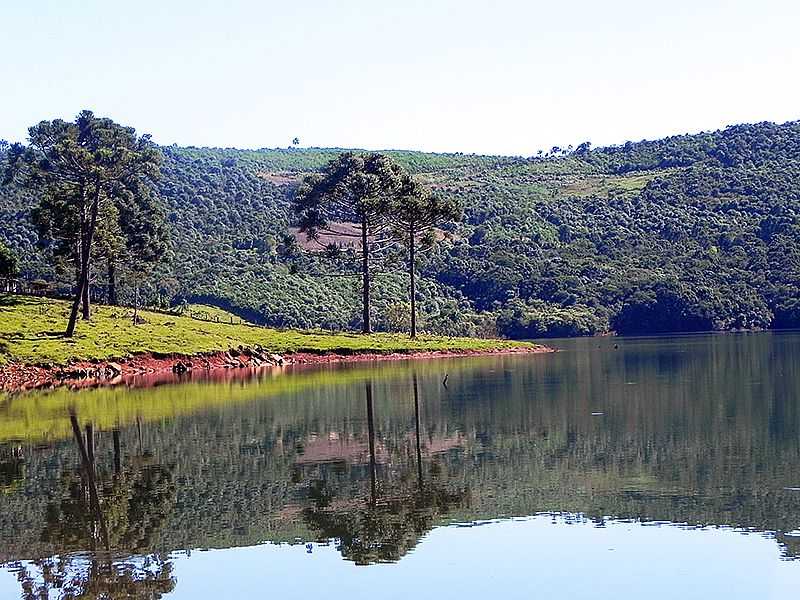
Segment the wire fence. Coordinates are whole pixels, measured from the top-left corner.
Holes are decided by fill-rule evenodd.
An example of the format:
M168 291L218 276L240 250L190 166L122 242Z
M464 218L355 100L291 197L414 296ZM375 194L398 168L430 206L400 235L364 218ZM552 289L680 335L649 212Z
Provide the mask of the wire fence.
M264 327L260 325L254 324L232 314L227 314L222 315L207 311L186 309L181 306L173 307L166 309L162 307L142 305L137 306L129 303L117 303L114 307L123 308L135 311L139 310L177 317L182 316L205 322L244 325L256 327ZM3 278L0 282L0 293L63 300L72 300L73 296L58 291L56 287L44 280L35 280L31 281L23 279Z

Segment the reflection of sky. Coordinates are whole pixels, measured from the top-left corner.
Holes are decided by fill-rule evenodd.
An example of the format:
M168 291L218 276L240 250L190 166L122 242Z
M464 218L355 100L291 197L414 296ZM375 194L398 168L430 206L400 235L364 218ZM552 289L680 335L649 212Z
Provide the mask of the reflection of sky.
M193 599L271 597L288 598L333 597L397 599L420 598L571 598L728 599L765 599L790 597L800 583L800 562L782 560L778 544L767 536L717 528L698 529L608 521L603 528L586 521L569 524L559 517L556 526L548 515L528 519L495 522L473 527L441 527L431 532L414 551L398 563L360 567L342 559L334 546L314 546L310 555L305 546L271 545L194 553L175 557L176 590L167 597ZM9 572L0 572L0 598L18 597L19 586Z
M279 547L271 546L196 554L176 564L177 585L175 598L246 598L257 590L281 598L335 597L426 598L658 598L671 599L746 598L784 598L800 584L800 564L781 560L777 543L763 536L718 529L695 530L615 522L601 529L589 523L551 525L551 517L539 517L522 521L506 521L470 528L448 527L433 530L415 551L396 564L360 567L341 559L334 547L315 547L310 556L304 547Z
M117 572L124 570L132 577L138 579L148 575L157 575L159 565L143 555L136 555L122 558L113 557L113 565ZM64 555L64 559L68 564L68 579L77 581L84 580L88 577L92 569L92 555L88 551ZM21 596L18 591L15 595L5 581L8 574L15 575L14 567L0 566L0 600L4 600ZM42 568L27 561L21 561L22 565L26 568L37 589L44 584ZM58 589L52 589L48 598L55 600L59 598ZM17 589L21 587L17 583ZM8 567L12 572L7 571ZM57 561L57 557L52 557Z

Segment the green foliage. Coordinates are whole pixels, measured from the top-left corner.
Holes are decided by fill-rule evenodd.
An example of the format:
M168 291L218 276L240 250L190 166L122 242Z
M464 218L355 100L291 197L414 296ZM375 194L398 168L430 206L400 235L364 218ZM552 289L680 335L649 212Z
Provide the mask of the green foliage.
M790 310L800 282L798 199L800 176L797 149L798 124L737 126L721 132L589 151L579 157L539 160L506 167L486 176L492 190L473 181L450 184L449 192L466 195L468 225L452 249L429 266L426 274L462 292L479 309L496 310L516 296L527 303L542 301L565 309L578 304L590 308L600 320L621 313L625 300L637 292L675 283L683 290L684 312L699 318L683 319L678 310L654 316L653 324L624 325L624 330L640 332L797 326L796 313ZM683 144L693 159L670 159ZM652 170L624 176L614 175L634 170L631 165ZM670 311L667 303L655 303L653 312ZM622 325L632 313L628 311L613 323ZM668 154L663 163L652 158L660 153ZM546 164L562 163L561 173ZM610 182L630 180L620 186Z
M19 266L18 265L18 259L15 253L3 243L0 240L0 277L15 277L18 273Z
M74 301L66 331L67 336L73 336L79 302L83 303L83 318L89 319L89 289L92 255L99 249L103 250L111 266L125 247L136 256L135 262L158 260L164 252L165 229L161 225L159 204L151 198L150 189L159 174L160 154L147 135L137 136L133 128L120 126L109 119L95 117L91 111L82 111L72 123L61 120L43 121L29 128L29 145L13 144L7 152L6 179L32 191L39 199L32 212L32 220L36 226L40 243L49 245L54 255L70 258L78 275Z
M497 329L500 334L508 337L520 339L563 337L590 336L607 331L609 323L587 307L578 305L564 307L537 302L532 305L527 305L515 300L509 307L501 310L497 317Z
M386 248L375 236L382 236L391 224L391 206L401 187L404 174L403 168L386 155L376 153L358 154L347 152L327 164L322 173L305 176L294 200L294 207L300 226L299 231L309 239L319 242L321 232L335 237L354 240L358 248L362 290L362 329L364 333L371 333L371 261ZM328 245L329 252L336 258L340 253L340 243L334 242Z
M418 258L418 303L425 330L463 333L483 330L518 298L528 313L552 313L555 322L578 310L592 312L594 326L577 326L576 331L600 331L633 318L634 299L673 289L684 305L676 313L667 301L654 303L648 321L659 331L691 328L800 327L800 208L800 123L739 125L720 131L592 149L581 144L575 152L527 159L410 152L385 152L446 202L458 202L464 209L464 222L442 225L441 243ZM252 150L181 148L165 147L159 194L164 200L174 242L169 262L144 278L122 275L120 299L130 301L135 280L147 302L202 299L260 323L284 327L356 328L361 320L356 280L332 275L330 263L298 251L288 229L295 224L291 203L299 181L341 154L339 149L300 149ZM54 280L54 260L35 246L37 237L30 220L31 194L11 184L0 190L0 238L19 255L22 276ZM385 328L397 317L385 312L406 296L402 274L405 256L396 252L377 268L372 284L374 327ZM355 274L353 249L344 251L340 264ZM623 330L655 331L634 323ZM103 291L104 276L99 274L94 292Z
M723 296L711 286L690 286L674 282L660 282L635 289L624 300L621 308L614 319L613 326L616 331L626 334L678 332L743 329L763 329L769 327L773 316L764 302L753 290L741 284L734 287L729 296Z

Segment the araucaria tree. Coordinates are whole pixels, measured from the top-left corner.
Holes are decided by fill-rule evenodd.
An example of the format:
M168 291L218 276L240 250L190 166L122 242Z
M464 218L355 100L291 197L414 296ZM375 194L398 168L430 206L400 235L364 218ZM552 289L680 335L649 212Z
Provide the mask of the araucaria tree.
M121 126L109 119L95 117L91 111L82 111L73 123L60 120L44 121L29 128L29 145L14 144L9 151L9 176L35 192L39 200L35 215L41 234L46 234L62 248L73 248L77 261L77 284L65 336L70 337L74 334L79 308L83 301L83 317L89 319L89 284L93 246L99 237L103 237L103 245L116 249L121 244L110 242L122 237L127 247L130 232L137 230L137 224L126 221L130 217L146 219L152 212L148 207L152 201L150 191L159 175L160 153L147 135L137 136L133 128ZM97 236L101 228L104 235Z
M388 156L377 153L360 154L349 152L341 155L329 163L321 173L308 176L304 179L294 199L294 207L299 219L300 230L310 238L319 241L322 234L344 239L349 238L356 240L360 247L362 288L362 329L364 333L371 333L370 302L370 264L374 254L391 238L389 234L392 223L390 209L397 196L405 173L403 169Z
M435 228L447 222L460 219L462 214L462 206L456 198L443 196L433 193L421 182L409 175L405 175L395 199L389 208L392 218L394 235L406 246L408 253L409 292L410 304L410 334L412 338L416 337L417 331L416 287L416 260L419 247L428 248L435 242Z

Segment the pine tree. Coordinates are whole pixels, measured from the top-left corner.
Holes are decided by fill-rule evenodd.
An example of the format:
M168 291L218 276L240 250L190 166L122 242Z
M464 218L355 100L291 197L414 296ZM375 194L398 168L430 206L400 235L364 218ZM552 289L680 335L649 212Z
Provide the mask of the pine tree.
M435 228L447 222L461 219L462 207L457 199L434 194L418 180L407 174L403 179L398 193L389 210L392 217L394 235L408 248L408 261L411 338L417 337L416 281L416 264L417 254L420 244L424 248L431 247L436 239Z
M359 154L348 152L331 161L321 173L305 177L294 199L294 207L300 221L300 231L310 239L318 241L322 247L327 246L319 240L323 234L338 239L355 239L360 246L362 289L362 329L364 333L371 333L370 303L371 265L372 257L394 241L389 234L392 223L389 209L399 190L405 173L401 167L389 157L378 153Z
M62 247L74 247L78 265L78 280L65 336L70 338L74 333L79 308L82 302L85 319L89 317L89 288L92 253L99 227L108 236L125 233L119 216L128 204L138 205L150 196L143 191L150 189L159 175L160 153L147 135L137 136L133 128L121 126L109 119L95 117L91 111L82 111L73 123L61 120L43 121L29 129L29 145L14 144L9 151L9 176L22 185L36 192L40 202L35 212L40 231L46 231Z

